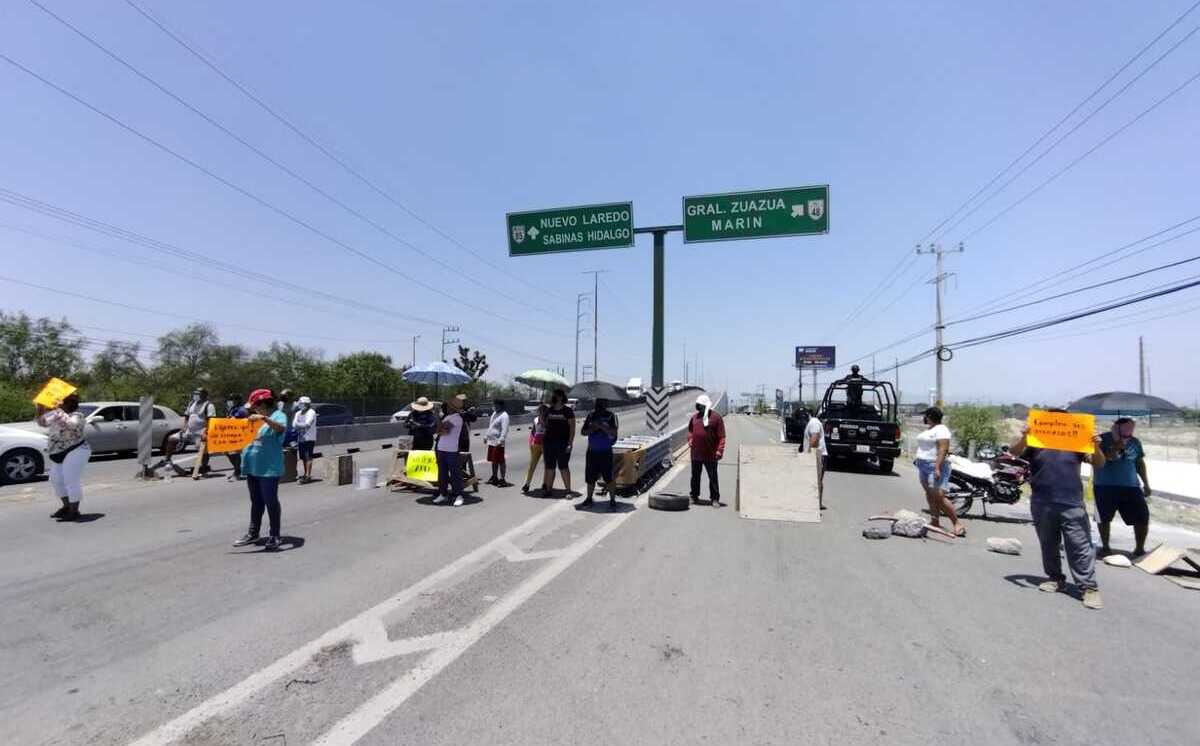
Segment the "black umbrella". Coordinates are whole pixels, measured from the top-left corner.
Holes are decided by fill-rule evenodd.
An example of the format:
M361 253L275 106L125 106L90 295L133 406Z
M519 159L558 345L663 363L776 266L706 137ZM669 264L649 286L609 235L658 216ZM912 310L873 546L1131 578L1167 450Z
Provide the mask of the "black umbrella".
M615 402L625 401L629 398L622 389L613 384L601 381L579 382L568 391L568 397L580 399L603 399Z
M1083 397L1069 404L1066 409L1075 412L1091 413L1097 415L1142 416L1180 413L1180 408L1168 401L1159 397L1131 392L1117 392L1098 393Z

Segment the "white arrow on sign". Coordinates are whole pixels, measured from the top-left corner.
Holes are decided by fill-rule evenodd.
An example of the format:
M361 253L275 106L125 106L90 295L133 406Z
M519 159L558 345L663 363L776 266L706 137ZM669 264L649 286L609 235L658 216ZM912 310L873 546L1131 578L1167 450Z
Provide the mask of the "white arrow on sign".
M796 218L804 216L804 204L792 204L791 207L791 217Z
M535 225L534 227L529 228L528 233L531 238L536 239L540 231L539 231Z

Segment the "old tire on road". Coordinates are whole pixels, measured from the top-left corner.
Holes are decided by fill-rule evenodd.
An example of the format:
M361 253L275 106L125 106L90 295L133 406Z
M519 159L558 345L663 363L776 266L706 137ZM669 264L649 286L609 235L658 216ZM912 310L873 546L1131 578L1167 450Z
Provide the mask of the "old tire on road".
M659 493L649 497L648 503L650 508L658 510L669 511L685 511L689 509L690 503L690 499L688 496L668 493Z

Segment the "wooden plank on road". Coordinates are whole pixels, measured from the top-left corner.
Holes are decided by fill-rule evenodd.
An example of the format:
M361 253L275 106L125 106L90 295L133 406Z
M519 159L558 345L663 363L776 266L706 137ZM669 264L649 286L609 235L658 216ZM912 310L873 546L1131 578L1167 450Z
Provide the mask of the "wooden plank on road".
M808 453L798 453L794 447L777 445L741 445L738 451L738 478L737 509L741 517L751 519L819 523L821 519L817 487L817 471L815 457Z

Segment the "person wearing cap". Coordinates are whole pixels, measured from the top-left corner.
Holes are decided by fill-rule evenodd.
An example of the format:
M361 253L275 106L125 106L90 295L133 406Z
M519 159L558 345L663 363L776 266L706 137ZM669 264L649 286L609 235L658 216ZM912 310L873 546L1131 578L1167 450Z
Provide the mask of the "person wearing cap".
M443 406L444 414L438 428L438 438L435 448L438 471L438 495L433 499L433 504L443 504L453 497L453 505L458 508L464 504L463 491L463 476L459 458L460 438L467 424L462 413L466 397L459 395L447 400Z
M410 414L406 421L406 426L412 438L411 450L427 451L433 449L434 440L439 424L438 418L434 411L434 405L426 396L422 396L410 404Z
M822 422L805 407L800 407L797 414L808 419L804 430L802 442L798 450L802 452L806 451L814 454L817 471L817 477L819 509L824 510L823 497L823 481L828 455Z
M1104 469L1106 459L1099 435L1093 437L1093 452L1086 453L1028 446L1029 425L1025 423L1019 437L1010 447L1009 453L1030 463L1030 512L1041 549L1043 569L1048 579L1037 586L1041 591L1053 593L1066 591L1066 583L1062 568L1061 553L1064 549L1072 576L1082 592L1082 603L1086 608L1100 609L1103 605L1094 570L1095 552L1083 496L1083 487L1080 472L1082 463L1090 463L1094 472ZM1049 411L1066 412L1062 408Z
M185 410L183 428L171 439L166 456L167 463L173 465L172 456L179 453L188 445L193 445L200 449L206 437L208 419L216 416L216 407L209 399L207 388L200 387L193 391L191 401ZM200 468L196 478L209 471L209 456L206 450L202 453Z
M296 434L297 442L298 456L303 465L303 474L298 481L303 485L312 481L311 475L317 435L317 412L311 407L311 398L307 396L301 396L298 401L299 408L293 418L292 426Z
M485 442L487 446L487 460L491 464L492 474L487 483L499 487L507 487L512 486L506 479L506 465L505 446L509 428L510 419L502 399L495 399L494 404L494 410L489 420L488 428L485 434Z
M83 494L82 483L82 471L90 459L91 451L85 435L86 420L84 414L78 410L79 398L77 392L72 392L61 401L57 407L49 409L40 403L36 405L36 423L47 430L49 467L49 481L56 496L61 500L62 507L50 516L65 522L78 520L81 516L79 509Z
M1135 537L1134 557L1144 554L1150 517L1146 499L1151 493L1142 444L1134 434L1135 423L1131 417L1120 417L1114 422L1110 432L1101 435L1101 446L1105 459L1104 466L1096 471L1093 483L1099 533L1102 546L1100 551L1101 557L1110 554L1110 528L1113 519L1118 512L1124 523L1133 528Z
M278 549L280 542L281 507L278 496L278 485L284 471L283 448L288 426L288 416L277 407L270 389L256 389L247 398L252 411L248 419L259 426L254 440L244 448L241 455L242 469L247 482L251 506L249 526L246 533L234 543L235 548L257 543L260 539L261 525L264 510L268 515L270 524L269 533L265 546L268 550Z
M702 470L707 472L708 477L710 504L714 507L721 507L718 474L718 463L723 457L726 444L726 435L723 420L720 414L712 410L712 401L706 394L702 394L696 398L696 413L691 417L688 427L688 440L691 456L691 471L690 494L693 503L699 503L701 476Z
M952 434L949 428L942 423L944 415L939 407L928 407L923 414L923 422L927 428L916 436L916 450L915 459L919 480L926 497L930 514L930 525L940 528L940 515L944 513L950 521L955 536L962 537L966 536L966 528L962 526L952 504L944 492L949 484L951 467L947 459Z

